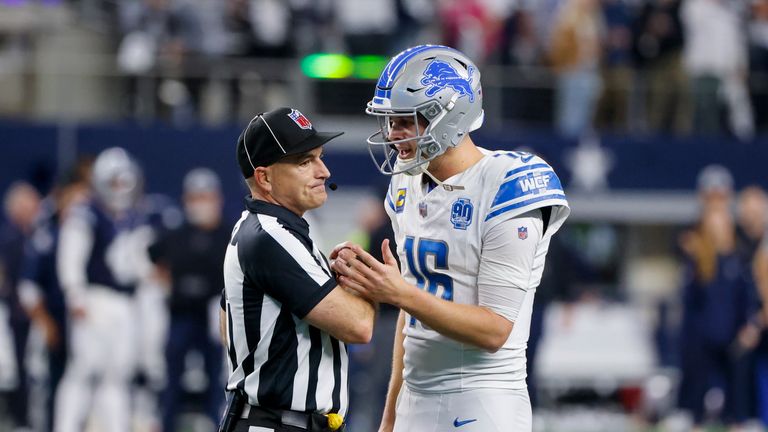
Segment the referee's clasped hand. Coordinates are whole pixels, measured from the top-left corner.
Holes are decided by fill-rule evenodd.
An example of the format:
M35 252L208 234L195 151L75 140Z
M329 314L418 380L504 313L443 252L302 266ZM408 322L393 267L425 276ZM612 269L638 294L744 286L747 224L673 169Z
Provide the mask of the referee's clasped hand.
M384 262L380 262L358 245L352 243L348 243L337 246L334 250L336 257L333 264L333 270L337 272L339 284L345 288L351 290L368 299L375 302L383 302L399 306L403 295L412 286L404 280L400 273L397 262L389 248L389 240L384 240L381 245Z

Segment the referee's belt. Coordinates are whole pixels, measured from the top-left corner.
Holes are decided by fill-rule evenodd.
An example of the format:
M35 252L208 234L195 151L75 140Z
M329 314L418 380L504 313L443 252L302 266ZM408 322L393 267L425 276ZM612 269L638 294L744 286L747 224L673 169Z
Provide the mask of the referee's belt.
M345 430L346 424L343 423L343 418L337 414L324 415L319 413L311 413L289 410L275 409L252 405L246 403L243 408L241 416L242 419L247 419L250 426L260 426L270 428L275 428L282 425L294 427L312 432L341 432Z

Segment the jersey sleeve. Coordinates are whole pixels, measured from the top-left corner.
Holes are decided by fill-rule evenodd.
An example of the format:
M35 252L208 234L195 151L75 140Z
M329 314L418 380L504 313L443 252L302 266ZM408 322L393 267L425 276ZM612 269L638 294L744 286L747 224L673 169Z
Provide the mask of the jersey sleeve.
M336 281L332 274L323 265L301 242L288 231L281 231L268 236L263 236L247 248L248 256L241 257L246 276L252 278L256 286L263 287L264 292L285 306L299 318L304 318L336 285Z
M512 322L516 320L526 293L529 288L537 246L543 236L543 223L541 210L533 210L515 217L505 219L500 223L496 224L486 235L481 253L480 268L478 274L478 297L479 305L487 307Z
M492 230L495 225L535 209L551 206L567 209L568 205L560 179L551 167L542 159L532 155L518 152L513 152L509 154L498 154L493 157L501 158L496 167L497 173L497 179L489 191L492 195L484 220L484 228L486 232ZM519 154L523 154L528 156L514 158Z

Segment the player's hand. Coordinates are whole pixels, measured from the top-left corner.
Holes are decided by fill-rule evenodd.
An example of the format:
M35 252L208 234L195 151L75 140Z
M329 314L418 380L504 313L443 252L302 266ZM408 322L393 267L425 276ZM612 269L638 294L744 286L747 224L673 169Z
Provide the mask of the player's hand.
M402 295L410 286L401 276L397 263L389 248L389 240L385 239L382 243L382 254L384 262L380 262L359 246L353 245L347 249L339 250L334 269L339 275L339 283L345 288L352 290L374 302L382 302L400 306Z
M349 249L356 245L355 244L349 241L345 241L345 242L339 244L334 247L329 256L330 259L333 260L337 259L339 252L345 249Z
M336 262L339 258L339 254L342 250L349 249L355 244L349 241L344 242L339 244L335 246L329 255L331 267L338 275L339 271L335 269ZM337 280L338 282L338 277Z

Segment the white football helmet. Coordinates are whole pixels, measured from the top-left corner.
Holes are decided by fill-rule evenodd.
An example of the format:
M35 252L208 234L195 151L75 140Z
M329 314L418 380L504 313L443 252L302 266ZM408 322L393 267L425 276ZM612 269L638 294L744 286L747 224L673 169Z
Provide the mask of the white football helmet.
M117 212L123 212L134 206L140 197L143 189L143 176L140 168L130 155L122 148L112 147L101 152L96 159L93 166L91 182L97 198L111 210Z
M404 173L415 175L426 169L429 161L442 154L450 147L456 147L466 134L479 128L483 124L482 93L479 71L471 60L457 50L442 45L421 45L406 50L393 57L380 76L374 97L367 105L366 113L378 117L380 129L367 139L370 154L378 169L384 174L390 175ZM412 116L417 126L419 113L429 124L423 131L417 130L417 137L398 140L389 140L390 117ZM419 147L416 156L407 160L399 159L394 145L414 139Z

